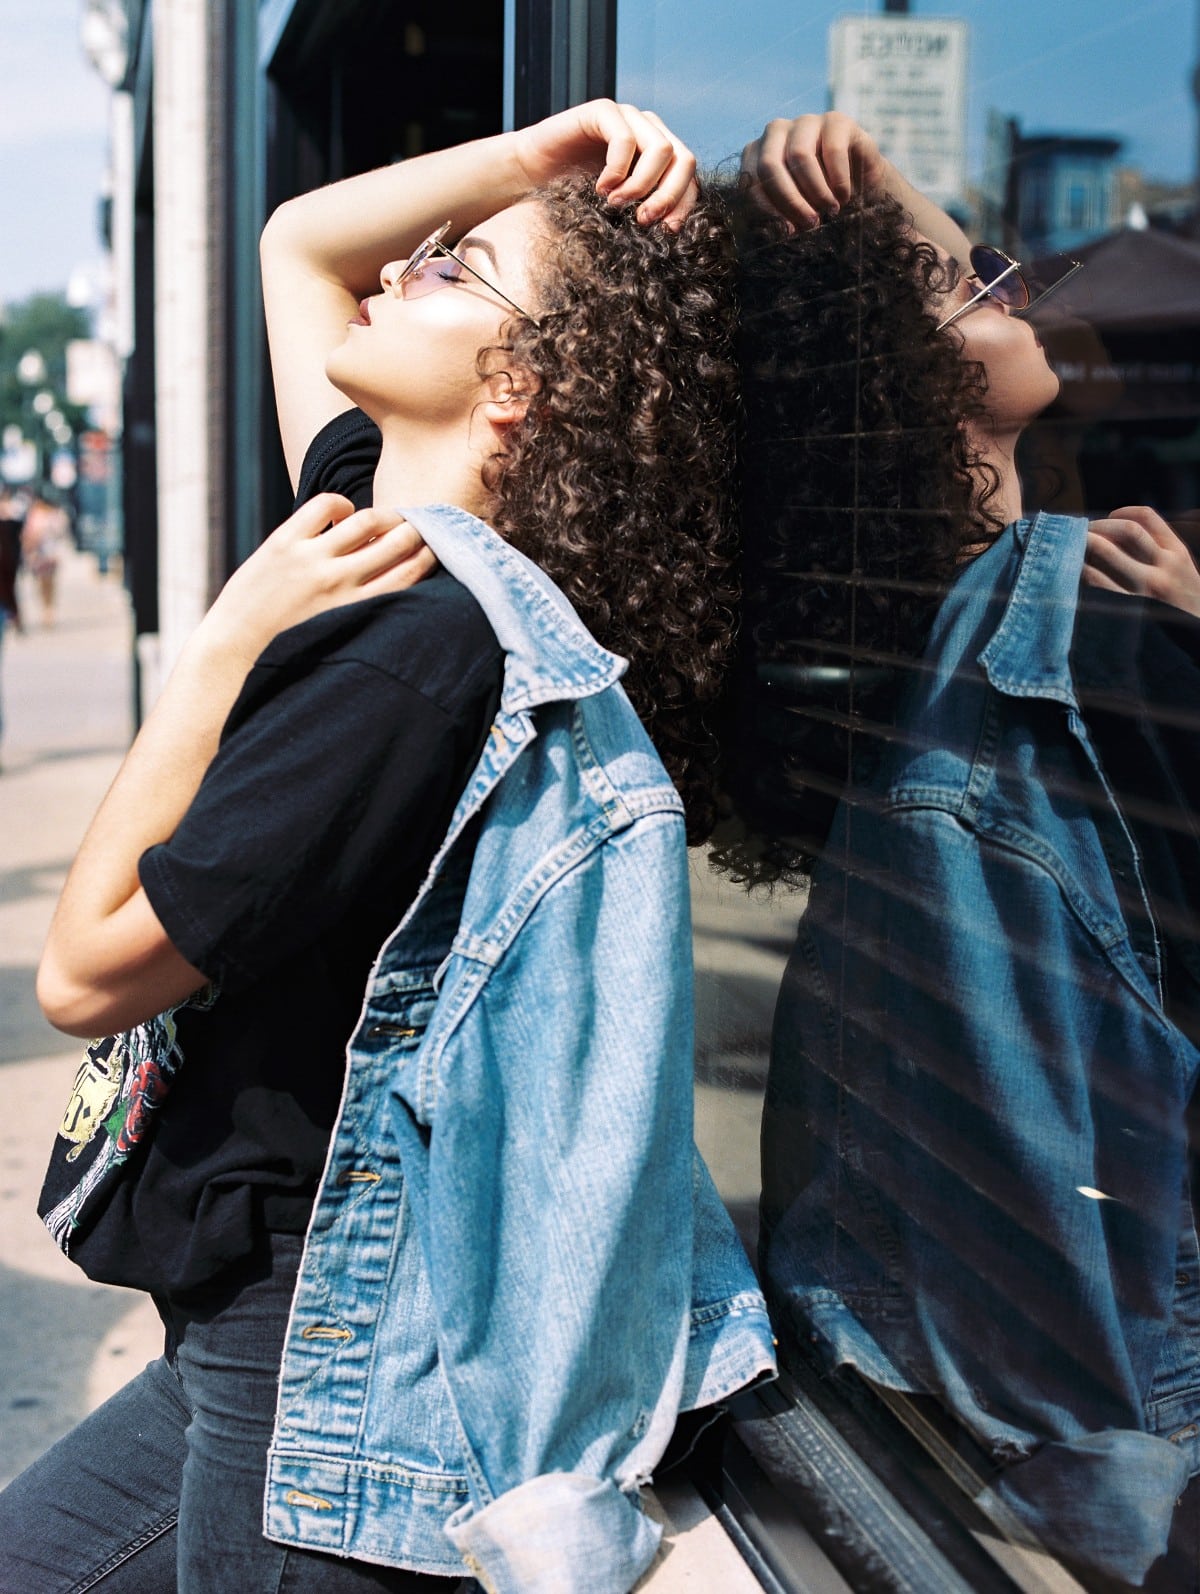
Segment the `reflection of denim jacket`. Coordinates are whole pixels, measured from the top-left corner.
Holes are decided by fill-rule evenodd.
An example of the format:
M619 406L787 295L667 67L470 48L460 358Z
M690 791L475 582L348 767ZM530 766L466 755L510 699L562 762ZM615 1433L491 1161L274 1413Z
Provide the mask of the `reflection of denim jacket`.
M934 1394L1000 1465L985 1499L1012 1508L1032 1536L1134 1582L1164 1549L1174 1501L1189 1473L1200 1470L1200 1259L1187 1189L1185 1114L1200 1056L1163 1014L1157 941L1148 914L1131 928L1119 909L1116 883L1137 893L1140 861L1079 714L1069 662L1086 528L1082 520L1045 516L1017 524L960 576L943 604L895 740L872 779L840 808L779 999L765 1129L764 1255L769 1285L790 1325L830 1363L850 1364L879 1385Z
M679 1410L710 1404L773 1366L769 1324L751 1269L692 1141L692 994L686 857L680 801L620 687L621 660L599 648L547 578L479 521L455 509L408 512L442 564L478 598L507 654L500 712L420 895L377 959L353 1041L343 1101L307 1243L287 1337L264 1515L270 1538L365 1560L452 1575L468 1569L496 1594L628 1590L653 1557L659 1531L637 1508L636 1489L658 1461Z

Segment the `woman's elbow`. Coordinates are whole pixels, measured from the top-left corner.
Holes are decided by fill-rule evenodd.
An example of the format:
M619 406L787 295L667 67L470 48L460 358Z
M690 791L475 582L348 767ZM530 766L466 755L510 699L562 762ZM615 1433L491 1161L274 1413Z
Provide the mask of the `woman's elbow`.
M110 1032L111 1027L104 1022L104 994L74 977L54 952L48 949L41 959L36 976L36 996L43 1013L49 1023L65 1033L87 1039Z

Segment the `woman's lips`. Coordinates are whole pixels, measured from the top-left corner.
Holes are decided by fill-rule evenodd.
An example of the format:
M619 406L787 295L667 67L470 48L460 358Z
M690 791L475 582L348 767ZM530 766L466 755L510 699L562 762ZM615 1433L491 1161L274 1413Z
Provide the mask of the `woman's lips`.
M368 300L364 299L359 304L357 317L353 318L350 324L355 325L364 325L368 326L371 324L369 302Z

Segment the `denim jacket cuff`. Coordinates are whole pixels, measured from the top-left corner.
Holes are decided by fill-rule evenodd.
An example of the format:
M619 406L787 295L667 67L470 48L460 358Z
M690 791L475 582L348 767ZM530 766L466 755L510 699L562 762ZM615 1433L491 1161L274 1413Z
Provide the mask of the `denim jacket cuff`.
M610 1481L573 1473L553 1473L534 1478L504 1493L481 1511L466 1505L446 1522L445 1530L469 1570L489 1594L628 1594L654 1559L662 1529L642 1513L635 1496L625 1495Z

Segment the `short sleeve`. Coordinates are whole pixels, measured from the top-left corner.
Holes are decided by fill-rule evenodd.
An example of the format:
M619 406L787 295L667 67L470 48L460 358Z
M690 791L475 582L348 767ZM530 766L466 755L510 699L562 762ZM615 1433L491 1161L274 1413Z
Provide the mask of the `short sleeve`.
M373 481L381 450L381 436L378 426L359 409L351 409L335 417L321 429L311 443L302 462L295 502L296 508L321 492L336 492L350 499L357 508L368 507L372 501Z
M450 702L438 700L373 663L339 653L300 672L280 668L256 685L253 710L228 730L193 802L170 841L148 849L139 863L141 883L170 940L187 960L226 990L246 987L345 920L362 903L386 900L409 881L412 894L446 829L496 705L498 674L494 646L474 655ZM405 650L405 627L393 625L396 649Z

